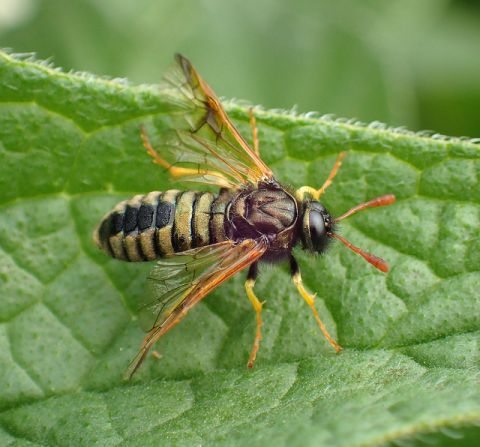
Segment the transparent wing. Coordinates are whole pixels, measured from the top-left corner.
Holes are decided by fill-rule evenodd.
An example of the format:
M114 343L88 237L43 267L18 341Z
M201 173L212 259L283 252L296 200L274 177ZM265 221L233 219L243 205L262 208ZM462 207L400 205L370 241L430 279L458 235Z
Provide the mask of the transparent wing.
M148 278L148 289L145 302L141 306L139 315L144 327L148 327L149 331L142 344L139 352L128 368L125 377L130 378L143 361L148 351L158 339L179 322L194 305L220 284L233 275L259 259L266 252L267 244L265 237L255 240L249 239L239 243L228 241L187 251L159 261L153 269Z
M175 90L176 98L180 92L180 99L175 100L181 112L174 115L170 135L160 144L159 153L170 165L192 167L196 170L184 176L182 180L192 181L233 188L249 183L257 183L260 179L272 177L272 172L241 136L228 117L216 95L186 58L177 54L173 65L164 77L167 87Z
M157 261L148 276L146 290L139 304L139 321L142 328L146 331L150 331L155 327L162 324L165 320L193 289L202 278L215 273L220 263L232 248L232 241L227 241L179 253Z

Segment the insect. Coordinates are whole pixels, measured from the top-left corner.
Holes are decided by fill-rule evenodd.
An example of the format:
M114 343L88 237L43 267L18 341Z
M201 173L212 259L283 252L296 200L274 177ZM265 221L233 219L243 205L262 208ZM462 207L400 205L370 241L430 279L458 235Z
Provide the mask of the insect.
M176 93L181 110L161 144L161 155L152 146L142 126L141 135L144 147L155 163L168 170L174 179L220 186L219 193L171 190L140 195L120 203L101 221L94 234L95 243L110 256L125 261L157 261L148 278L148 291L140 304L139 317L148 333L125 375L130 379L154 344L184 317L193 306L226 280L243 269L248 269L245 291L256 313L256 331L247 366L253 367L261 341L262 303L253 291L260 262L289 262L293 283L312 311L321 331L336 352L342 349L329 334L314 305L314 295L308 292L303 284L299 266L292 253L293 247L298 243L309 252L324 253L333 239L337 239L382 272L389 271L385 261L356 247L336 232L336 223L365 208L392 204L395 200L394 195L386 195L358 205L335 219L319 201L340 168L345 152L340 153L327 180L317 189L306 185L292 192L276 180L271 170L260 158L255 116L250 110L253 145L249 145L231 122L216 95L186 58L176 54L175 63L165 77L166 84Z

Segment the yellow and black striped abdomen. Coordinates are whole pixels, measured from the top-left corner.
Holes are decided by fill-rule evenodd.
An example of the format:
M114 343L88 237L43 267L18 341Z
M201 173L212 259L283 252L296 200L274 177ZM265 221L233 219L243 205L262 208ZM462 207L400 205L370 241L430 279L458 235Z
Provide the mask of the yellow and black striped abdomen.
M126 201L121 202L107 215L103 219L95 231L94 238L98 246L109 255L115 258L128 261L149 261L175 253L225 240L224 223L224 211L229 198L224 195L216 196L207 192L169 190L164 192L152 192L146 195L138 195Z

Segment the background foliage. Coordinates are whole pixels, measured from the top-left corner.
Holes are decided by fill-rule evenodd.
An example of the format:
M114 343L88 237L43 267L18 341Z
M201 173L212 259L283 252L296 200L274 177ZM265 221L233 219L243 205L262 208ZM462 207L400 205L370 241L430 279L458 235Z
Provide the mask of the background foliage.
M264 269L257 292L267 302L263 344L255 371L244 368L254 330L253 314L243 294L241 274L210 297L160 343L161 361L149 360L133 383L123 384L120 376L142 337L133 310L150 266L125 264L106 259L91 243L91 228L115 202L132 194L172 186L166 175L150 163L139 146L138 125L147 124L156 140L172 105L153 86L131 87L90 77L68 76L31 63L0 56L0 445L226 445L371 446L395 443L477 446L479 437L480 407L478 375L480 317L478 304L479 150L475 144L394 133L373 126L367 127L269 112L258 112L262 153L281 179L294 185L319 183L342 148L350 152L336 183L325 197L326 204L335 214L368 197L393 191L400 200L396 206L355 217L342 227L346 237L391 261L393 271L385 277L339 246L327 256L316 260L299 253L307 287L319 292L318 307L346 350L339 356L332 355L305 306L295 293L285 269ZM154 83L176 49L187 53L220 94L242 97L272 107L287 107L296 102L301 110L316 109L369 120L375 119L456 134L478 135L476 57L476 8L467 2L372 2L299 3L293 15L287 3L158 2L24 2L15 22L0 13L3 27L2 43L19 51L37 51L41 57L55 55L55 65ZM246 109L230 103L228 109L248 136Z
M370 0L366 1L346 0L333 1L297 0L294 6L287 0L236 0L227 2L220 0L102 0L2 0L0 7L0 44L16 51L35 52L42 58L52 58L56 66L111 76L126 77L136 83L157 83L176 50L185 53L222 96L242 98L269 108L289 108L297 104L299 111L313 110L368 121L380 120L395 126L405 126L415 130L431 129L449 135L478 136L480 89L480 6L476 0Z

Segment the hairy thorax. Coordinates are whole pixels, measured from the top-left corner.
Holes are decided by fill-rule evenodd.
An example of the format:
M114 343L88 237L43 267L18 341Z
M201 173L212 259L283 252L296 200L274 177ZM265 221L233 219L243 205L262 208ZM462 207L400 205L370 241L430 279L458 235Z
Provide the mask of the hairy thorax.
M259 183L258 188L240 191L238 195L234 197L226 211L226 218L227 233L233 240L242 240L248 238L256 239L264 234L269 240L269 248L265 258L276 258L284 256L291 248L296 241L296 224L298 216L298 208L296 200L276 182L268 183Z

